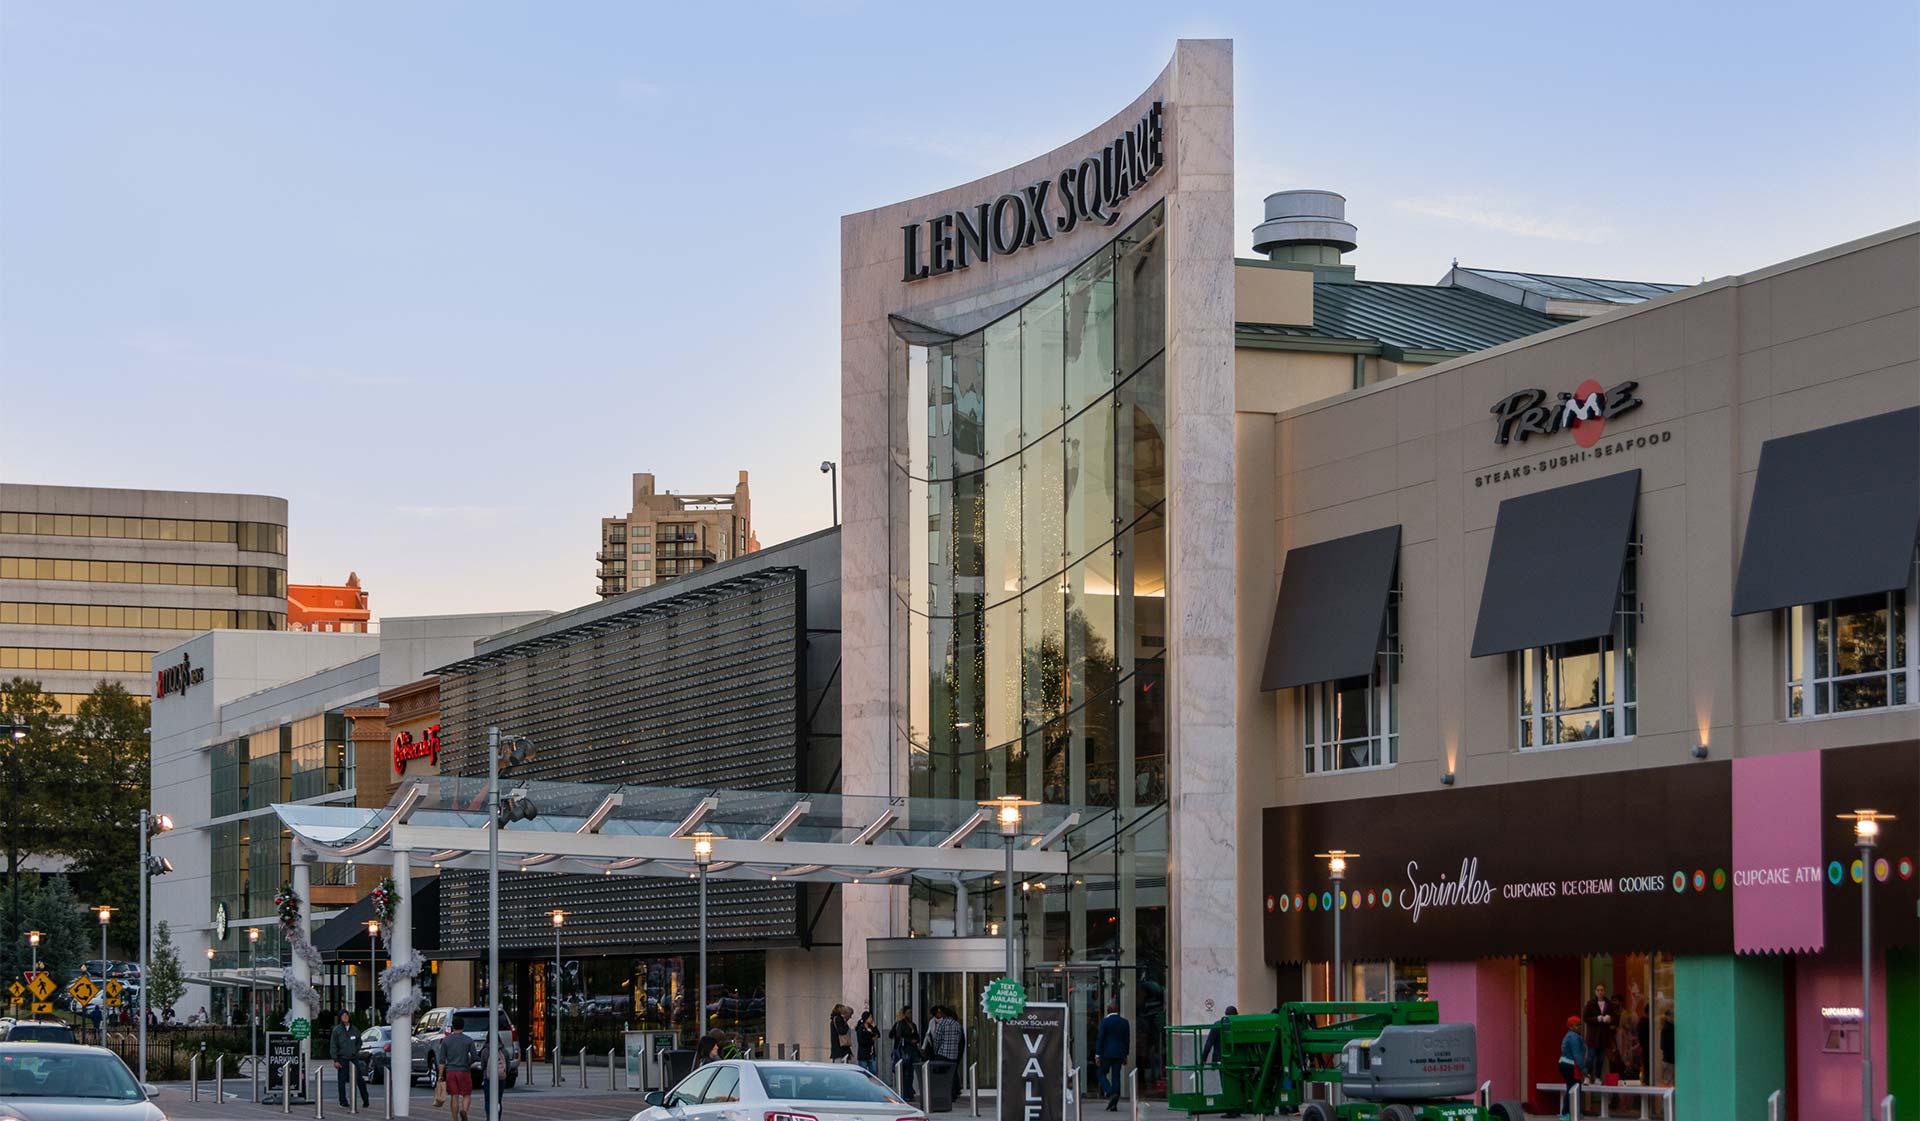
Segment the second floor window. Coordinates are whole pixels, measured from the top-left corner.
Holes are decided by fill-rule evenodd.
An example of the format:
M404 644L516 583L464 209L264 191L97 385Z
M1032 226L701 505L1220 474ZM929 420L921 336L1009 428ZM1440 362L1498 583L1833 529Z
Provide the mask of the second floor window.
M1875 709L1910 704L1917 697L1910 648L1915 631L1914 597L1908 589L1792 607L1786 611L1786 713L1789 719Z
M1392 765L1397 762L1399 642L1398 623L1399 591L1390 593L1383 639L1371 674L1298 687L1298 707L1303 717L1304 770L1308 774Z
M1519 669L1518 747L1527 749L1631 737L1636 733L1637 704L1635 643L1639 612L1636 581L1638 543L1630 543L1610 633L1596 638L1522 650L1515 654Z

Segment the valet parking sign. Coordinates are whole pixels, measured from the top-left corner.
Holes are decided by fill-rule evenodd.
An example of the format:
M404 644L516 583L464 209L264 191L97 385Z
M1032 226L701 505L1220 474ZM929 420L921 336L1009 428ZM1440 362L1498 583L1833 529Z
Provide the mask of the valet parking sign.
M1000 1067L1004 1084L1014 1092L998 1094L998 1121L1064 1121L1066 1100L1068 1007L1061 1003L1028 1003L1022 1013L999 1024Z

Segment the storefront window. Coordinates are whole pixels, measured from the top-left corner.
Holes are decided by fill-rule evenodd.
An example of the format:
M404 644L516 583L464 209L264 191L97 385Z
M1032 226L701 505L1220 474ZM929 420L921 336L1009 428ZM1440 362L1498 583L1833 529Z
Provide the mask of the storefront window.
M1632 543L1623 569L1612 633L1596 638L1522 650L1515 654L1519 673L1518 746L1523 749L1632 737L1637 730L1636 633L1639 616L1636 576L1638 545Z
M1302 717L1306 774L1392 765L1397 761L1398 727L1398 665L1400 658L1398 623L1399 592L1397 588L1389 597L1383 640L1371 675L1301 686L1299 707Z
M1908 704L1919 694L1909 653L1916 629L1914 597L1908 589L1792 607L1787 611L1786 674L1787 716L1792 718L1875 709Z

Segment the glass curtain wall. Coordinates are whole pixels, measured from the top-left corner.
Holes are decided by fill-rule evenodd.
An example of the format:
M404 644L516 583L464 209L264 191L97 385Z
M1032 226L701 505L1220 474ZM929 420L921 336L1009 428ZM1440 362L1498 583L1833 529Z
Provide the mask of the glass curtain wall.
M889 493L895 611L891 688L912 796L976 800L1011 794L1046 803L1111 808L1098 837L1075 836L1075 871L1053 882L1025 884L1011 917L994 883L915 882L910 923L916 936L989 935L1010 917L1022 934L1027 964L1106 961L1129 967L1122 1000L1130 1017L1164 985L1166 839L1163 692L1165 640L1165 246L1163 209L1157 206L1060 280L973 333L930 345L897 341L889 385L895 479Z

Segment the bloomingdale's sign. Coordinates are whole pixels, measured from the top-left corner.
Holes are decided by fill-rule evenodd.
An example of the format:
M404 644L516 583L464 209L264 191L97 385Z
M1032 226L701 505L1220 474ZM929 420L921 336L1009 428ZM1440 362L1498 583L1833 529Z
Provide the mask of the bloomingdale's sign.
M1008 256L1071 231L1083 223L1108 226L1117 221L1119 205L1164 166L1162 103L1157 101L1131 130L1051 178L1039 180L996 199L904 226L903 282L911 282L964 269L997 256Z

